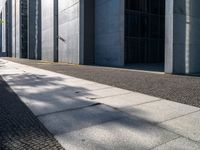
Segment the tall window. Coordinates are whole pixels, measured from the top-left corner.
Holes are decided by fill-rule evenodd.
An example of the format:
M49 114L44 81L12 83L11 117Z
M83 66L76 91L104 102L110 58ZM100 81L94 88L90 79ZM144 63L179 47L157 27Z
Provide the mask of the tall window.
M21 12L21 57L23 58L27 58L27 54L28 56L27 51L28 46L27 43L28 32L27 27L28 24L27 19L27 0L21 0L21 10L20 8Z
M164 48L165 14L165 0L126 0L125 7L125 62L126 64L131 63L159 63L164 62Z

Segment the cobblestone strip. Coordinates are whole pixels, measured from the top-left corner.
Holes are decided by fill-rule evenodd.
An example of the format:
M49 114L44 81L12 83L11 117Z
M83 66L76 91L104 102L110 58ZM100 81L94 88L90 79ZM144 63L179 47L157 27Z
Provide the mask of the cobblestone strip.
M59 143L57 141L40 122L18 97L9 87L3 80L0 76L0 150L30 150L28 149L35 150L61 150L63 149Z

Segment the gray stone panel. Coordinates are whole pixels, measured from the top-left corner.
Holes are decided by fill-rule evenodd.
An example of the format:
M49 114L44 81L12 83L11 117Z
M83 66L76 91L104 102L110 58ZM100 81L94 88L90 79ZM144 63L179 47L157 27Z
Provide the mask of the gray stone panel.
M49 131L55 135L57 135L65 133L70 132L84 128L90 127L95 125L104 123L109 121L114 120L125 117L123 114L109 107L103 105L99 105L99 106L88 107L80 109L69 111L65 111L58 113L56 113L39 117L40 121L46 126Z
M16 16L15 18L16 11L15 7L16 1L12 1L12 56L15 57L16 57L16 31L15 33L16 29L15 31L16 27L15 24L16 26Z
M68 133L55 136L61 144L65 149L69 149L92 150L119 150L145 150L153 148L158 145L165 143L174 139L178 137L178 135L168 131L156 126L154 126L144 121L136 119L128 118L128 117L120 120L116 120L102 124L85 128Z
M166 121L183 116L196 111L200 110L200 109L195 107L177 103L176 102L172 102L165 100L160 100L162 101L157 101L149 103L143 104L136 106L123 109L122 110L127 113L134 117L143 118L143 119L153 123L158 123Z
M59 61L61 62L65 62L69 63L78 64L80 63L80 1L78 0L67 0L69 1L63 0L59 0Z
M183 136L190 139L194 141L200 142L200 112L198 111L199 112L189 114L181 117L164 122L161 124L159 125L162 127L169 130L169 131L173 131L173 132Z
M54 61L54 0L42 0L41 3L42 23L42 60Z
M95 3L95 63L99 65L122 66L124 65L124 1L122 0L96 0Z
M172 1L168 0L166 2L166 46L165 44L166 52L165 71L168 73L179 73L183 74L198 73L200 72L200 59L199 61L200 55L199 51L200 43L200 33L199 29L200 23L200 9L199 11L200 2L197 0L176 0Z
M2 53L5 53L6 51L6 23L5 22L6 18L6 14L5 10L6 12L5 6L5 4L2 9L2 18L4 21L4 23L2 25Z
M16 17L15 22L15 34L16 32L15 37L15 43L16 57L19 58L20 58L21 44L20 45L21 41L21 36L20 25L21 27L20 22L20 0L16 0L15 9L16 13L15 11L15 19Z

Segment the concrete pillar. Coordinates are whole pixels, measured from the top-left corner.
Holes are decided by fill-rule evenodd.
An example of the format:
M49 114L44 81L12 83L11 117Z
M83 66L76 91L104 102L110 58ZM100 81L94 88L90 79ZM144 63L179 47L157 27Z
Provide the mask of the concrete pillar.
M200 71L200 32L199 28L200 24L200 11L199 7L200 5L200 1L198 0L166 0L166 32L165 55L165 72L168 73L189 74L194 73L199 73Z
M21 37L20 37L21 35L20 30L21 26L20 21L20 0L12 0L12 56L18 58L20 58L21 44Z
M95 0L95 63L99 65L116 66L123 66L124 64L124 13L125 15L124 6L124 0L106 0L108 1L102 0Z
M7 55L6 52L6 9L5 5L3 5L2 10L2 19L4 22L2 25L2 47L1 56L6 56Z
M64 62L76 64L80 64L80 0L67 0L69 1L63 0L59 0L59 24L59 49L59 60L60 62Z
M13 0L12 5L12 57L16 57L16 0Z
M94 0L67 0L69 1L63 0L59 0L59 14L58 12L59 20L59 24L58 22L59 30L59 60L60 62L64 62L76 64L93 64L94 62Z
M56 33L56 30L55 26L57 23L57 19L55 19L57 14L58 0L41 0L41 10L42 18L41 16L42 29L41 27L42 33L42 60L52 61L56 61L58 60L57 51L57 44L54 42L57 40L58 36Z
M2 20L3 22L2 17L2 11L0 9L0 21L1 19L0 28L0 58L2 55L2 23L3 25Z

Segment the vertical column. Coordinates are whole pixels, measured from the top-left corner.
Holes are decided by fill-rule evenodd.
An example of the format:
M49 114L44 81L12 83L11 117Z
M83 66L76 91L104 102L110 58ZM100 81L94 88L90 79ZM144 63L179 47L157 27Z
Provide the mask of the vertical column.
M124 64L124 13L124 0L110 0L105 2L105 0L95 0L95 63L99 65L116 66L123 66Z
M165 11L166 11L165 14L165 72L168 73L173 73L173 37L174 27L173 29L174 25L174 15L173 17L174 9L174 4L173 0L166 0Z
M80 0L59 0L59 8L58 12L59 16L59 24L58 22L59 30L59 60L60 62L64 62L76 64L80 64L81 62L80 58L81 56L80 39L81 34L80 31L82 27L81 21L80 17L84 15L80 13L81 5L80 3L84 4L84 1Z
M53 61L57 61L57 51L56 47L57 43L55 43L56 41L57 35L56 30L57 30L55 26L57 21L56 17L57 11L58 0L41 0L41 12L42 16L41 20L42 28L41 26L42 38L42 55L42 60Z
M2 16L2 12L0 10L0 21L1 19L0 26L0 57L2 54L2 22L3 24Z
M16 0L13 0L12 3L12 56L15 57L16 57Z
M15 56L18 58L20 58L21 54L20 55L21 49L21 17L20 12L21 14L20 7L20 0L15 0L15 7L14 5L15 9L15 15L14 13L15 17L15 23L14 27L15 31Z
M199 7L200 5L200 1L194 0L181 0L183 1L177 0L166 0L166 40L165 51L166 55L165 62L165 70L167 73L190 74L195 73L199 73L200 71L200 50L199 52L200 46L200 33L199 29L200 15L200 11Z
M6 7L5 2L2 8L2 19L4 22L2 25L2 56L6 56Z
M58 62L58 0L54 0L54 36L53 34L54 38L54 62Z

